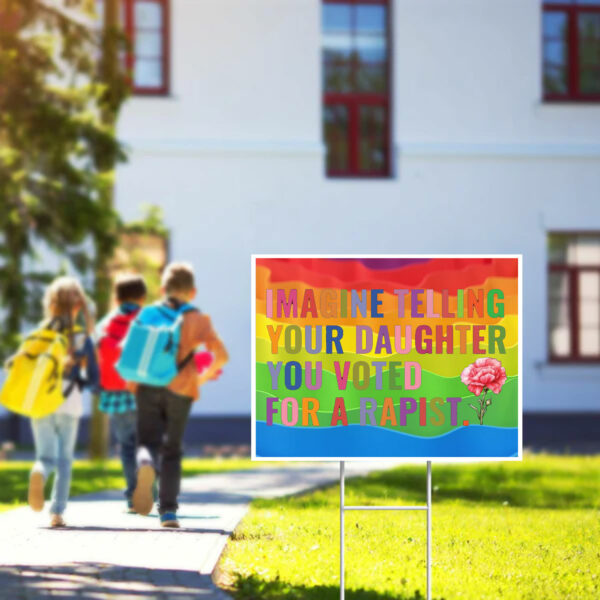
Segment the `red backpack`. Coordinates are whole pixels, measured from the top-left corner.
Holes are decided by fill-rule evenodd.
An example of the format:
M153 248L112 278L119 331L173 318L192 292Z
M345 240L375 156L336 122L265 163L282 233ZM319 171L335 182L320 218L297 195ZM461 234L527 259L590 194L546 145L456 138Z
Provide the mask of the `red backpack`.
M98 344L98 359L100 371L100 385L102 390L111 391L125 391L127 387L126 381L122 378L116 370L115 366L119 359L121 354L121 343L127 334L131 323L141 309L137 309L127 314L119 313L112 317L107 324L101 337Z

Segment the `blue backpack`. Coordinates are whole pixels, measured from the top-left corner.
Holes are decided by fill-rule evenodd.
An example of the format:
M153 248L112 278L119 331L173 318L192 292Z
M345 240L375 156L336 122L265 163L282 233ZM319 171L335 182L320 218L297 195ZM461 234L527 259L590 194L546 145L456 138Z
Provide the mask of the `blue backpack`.
M197 309L189 304L179 304L174 308L166 303L156 303L141 310L131 325L123 343L121 354L115 368L124 380L154 386L163 387L168 385L193 356L192 352L178 364L177 361L182 321L185 313Z

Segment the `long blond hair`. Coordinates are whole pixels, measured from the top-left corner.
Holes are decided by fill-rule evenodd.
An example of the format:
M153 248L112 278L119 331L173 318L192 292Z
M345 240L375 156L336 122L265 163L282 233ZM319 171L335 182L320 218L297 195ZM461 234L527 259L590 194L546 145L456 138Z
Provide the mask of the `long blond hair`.
M46 288L43 299L44 314L47 319L52 319L57 317L61 318L71 334L73 327L73 313L75 309L80 309L84 317L87 334L91 334L94 328L94 320L90 310L89 301L79 281L72 277L66 276L62 276L57 278Z

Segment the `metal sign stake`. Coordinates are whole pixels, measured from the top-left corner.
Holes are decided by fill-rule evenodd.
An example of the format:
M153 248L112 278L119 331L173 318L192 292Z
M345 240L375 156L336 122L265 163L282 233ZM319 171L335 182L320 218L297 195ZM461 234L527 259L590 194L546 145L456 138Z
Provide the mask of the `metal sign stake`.
M427 577L427 587L426 600L431 600L431 585L432 581L431 572L431 556L432 546L431 542L432 534L431 530L432 518L432 501L431 497L432 485L431 461L427 461L427 502L426 506L345 506L345 462L340 460L340 600L345 600L345 569L344 560L345 556L344 543L344 538L345 534L344 523L345 512L351 510L422 510L427 511L427 557L426 561Z

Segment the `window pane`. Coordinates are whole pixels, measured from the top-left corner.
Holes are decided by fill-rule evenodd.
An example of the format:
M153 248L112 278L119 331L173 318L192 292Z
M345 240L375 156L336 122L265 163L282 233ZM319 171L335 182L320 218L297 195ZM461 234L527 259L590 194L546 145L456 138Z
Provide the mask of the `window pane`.
M352 81L351 77L352 73L350 58L349 54L326 52L323 72L324 80L324 90L327 92L348 92L352 90Z
M580 39L579 46L579 55L580 65L584 67L591 67L600 68L600 39L587 39Z
M560 67L566 67L568 55L568 47L564 42L551 40L544 43L544 60L545 64Z
M567 67L568 59L568 46L564 41L544 41L544 89L546 93L566 93L568 85Z
M569 278L567 272L555 272L549 272L549 298L552 302L554 300L561 301L563 300L568 301L569 297ZM561 315L557 322L565 323L567 315Z
M374 32L384 34L386 29L386 6L368 5L356 5L356 29L361 32Z
M386 168L386 108L381 106L360 106L360 143L359 166L360 170L364 172L384 172Z
M335 56L339 55L349 57L353 49L353 45L351 36L344 34L338 34L332 33L323 35L323 45L326 55L331 55Z
M600 328L600 303L596 300L580 300L579 305L579 316L581 328Z
M137 88L156 88L161 87L163 83L162 72L162 61L158 59L136 58L134 66L134 83Z
M581 94L596 94L600 93L600 14L596 13L584 13L578 15L579 55L580 70L579 75L579 86Z
M570 355L570 346L571 342L569 324L568 277L566 273L549 273L549 310L550 332L549 338L551 355L556 356L566 356Z
M543 49L543 85L545 94L565 94L568 89L568 48L567 39L568 25L566 12L546 11L543 15L543 34L544 38Z
M580 64L587 66L600 66L600 13L585 13L578 16L579 55Z
M557 67L545 64L544 67L543 83L545 94L564 94L567 90L567 72L566 68Z
M600 14L593 12L580 12L578 16L578 31L580 39L591 39L596 40L600 39Z
M597 272L581 272L579 275L579 318L580 326L584 329L593 328L598 330L600 327L600 274Z
M544 89L546 93L566 93L568 84L567 72L568 56L568 46L566 42L555 38L545 41L543 46L544 62Z
M387 45L386 28L387 10L386 6L366 5L356 5L356 33L354 38L357 58L356 89L361 92L384 93L387 89L386 73L387 69Z
M550 233L547 238L547 243L548 259L551 264L566 264L567 260L567 252L569 237L563 234Z
M579 352L581 356L590 357L595 357L600 355L600 330L593 328L586 329L580 329L579 334Z
M568 31L567 22L567 17L566 13L555 11L546 11L543 15L543 32L544 38L550 38L562 40L566 40Z
M160 58L162 51L162 35L160 32L156 33L152 32L137 32L135 36L135 52L137 57L152 58Z
M347 107L340 105L329 105L325 107L324 114L325 123L324 128L325 139L327 148L327 171L347 171L349 167L349 158L348 135L349 116Z
M387 69L386 52L386 42L385 38L378 36L356 36L357 52L356 69L356 90L363 92L369 92L384 93L387 88L386 73Z
M592 94L600 94L600 68L585 68L580 71L579 85L580 84L580 92L587 95Z
M328 92L348 92L352 90L351 75L351 57L353 45L352 36L352 6L344 4L323 4L323 49L324 67L323 71L324 81L324 90Z
M600 266L600 235L573 235L569 242L568 252L567 256L569 264L584 266Z
M357 34L354 39L356 52L360 55L371 59L384 60L386 56L386 37L379 35L367 35Z
M136 29L142 28L147 29L160 29L162 26L162 7L159 2L148 0L136 0L134 10L134 19Z
M352 28L351 6L347 4L323 4L322 10L323 30L326 32L350 32Z
M326 52L336 54L342 53L342 55L349 56L353 47L352 37L350 33L342 32L326 32L323 36L323 46Z
M579 296L581 300L589 300L600 301L600 273L593 271L583 271L579 273Z
M380 93L385 93L387 90L387 64L385 61L369 60L363 60L362 57L357 61L356 76L356 89L361 92Z

